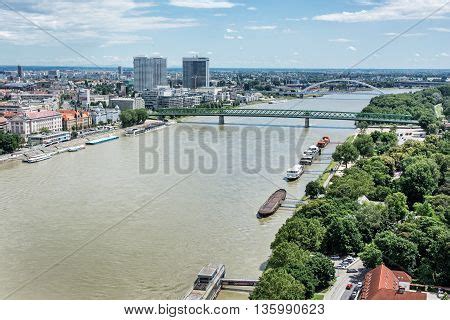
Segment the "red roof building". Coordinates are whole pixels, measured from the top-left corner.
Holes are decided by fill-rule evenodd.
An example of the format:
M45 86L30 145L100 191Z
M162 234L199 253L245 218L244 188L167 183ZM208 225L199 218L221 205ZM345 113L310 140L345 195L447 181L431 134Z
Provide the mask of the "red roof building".
M426 300L427 298L426 293L411 291L407 291L412 280L411 276L405 272L401 271L392 271L383 264L368 272L365 277L362 290L360 296L362 300Z

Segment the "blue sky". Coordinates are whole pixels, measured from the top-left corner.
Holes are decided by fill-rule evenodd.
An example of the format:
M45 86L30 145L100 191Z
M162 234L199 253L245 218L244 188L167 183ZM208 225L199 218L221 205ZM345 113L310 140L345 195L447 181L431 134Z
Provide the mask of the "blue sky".
M0 65L89 65L89 63L53 39L33 25L30 21L44 29L97 64L108 66L131 66L133 55L166 56L170 67L180 66L182 57L197 54L210 57L212 67L332 68L348 67L431 13L441 8L438 12L360 65L361 68L450 68L450 4L442 7L448 0L347 0L337 1L277 0L152 0L26 0L20 1L0 0Z

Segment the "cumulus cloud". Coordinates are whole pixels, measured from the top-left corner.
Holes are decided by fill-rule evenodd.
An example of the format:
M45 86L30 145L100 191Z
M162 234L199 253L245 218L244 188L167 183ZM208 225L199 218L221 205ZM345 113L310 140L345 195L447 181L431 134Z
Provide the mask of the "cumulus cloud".
M314 20L338 22L360 22L375 21L398 20L413 20L425 18L434 11L440 9L432 18L445 18L450 12L450 5L446 5L449 0L388 0L384 2L371 4L373 8L366 10L347 12L347 11L316 16L313 18Z
M222 9L232 8L236 6L236 4L229 1L213 0L169 0L169 4L173 6L190 8L199 9L219 9L224 8Z
M450 33L450 28L436 27L432 27L434 28L428 28L428 30L433 31L439 32Z
M357 49L353 46L349 46L347 49L351 51L357 51Z

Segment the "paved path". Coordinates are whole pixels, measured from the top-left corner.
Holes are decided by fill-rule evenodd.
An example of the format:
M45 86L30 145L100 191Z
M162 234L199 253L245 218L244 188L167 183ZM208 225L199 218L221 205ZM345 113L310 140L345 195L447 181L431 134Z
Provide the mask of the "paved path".
M336 280L334 284L325 294L324 300L341 300L343 299L348 300L351 293L358 282L363 280L364 276L367 271L364 267L361 260L357 259L349 268L358 270L358 273L347 273L345 269L336 269ZM353 286L352 290L346 290L346 285L352 282ZM337 265L340 261L335 262Z

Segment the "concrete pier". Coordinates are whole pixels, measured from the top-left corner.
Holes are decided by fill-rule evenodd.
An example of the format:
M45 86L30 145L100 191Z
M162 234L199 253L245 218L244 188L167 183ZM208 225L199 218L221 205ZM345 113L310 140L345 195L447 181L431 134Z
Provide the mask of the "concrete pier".
M310 126L310 118L306 117L308 118L305 118L305 128L309 128Z
M224 116L222 115L220 116L219 117L219 125L224 125L225 123Z

